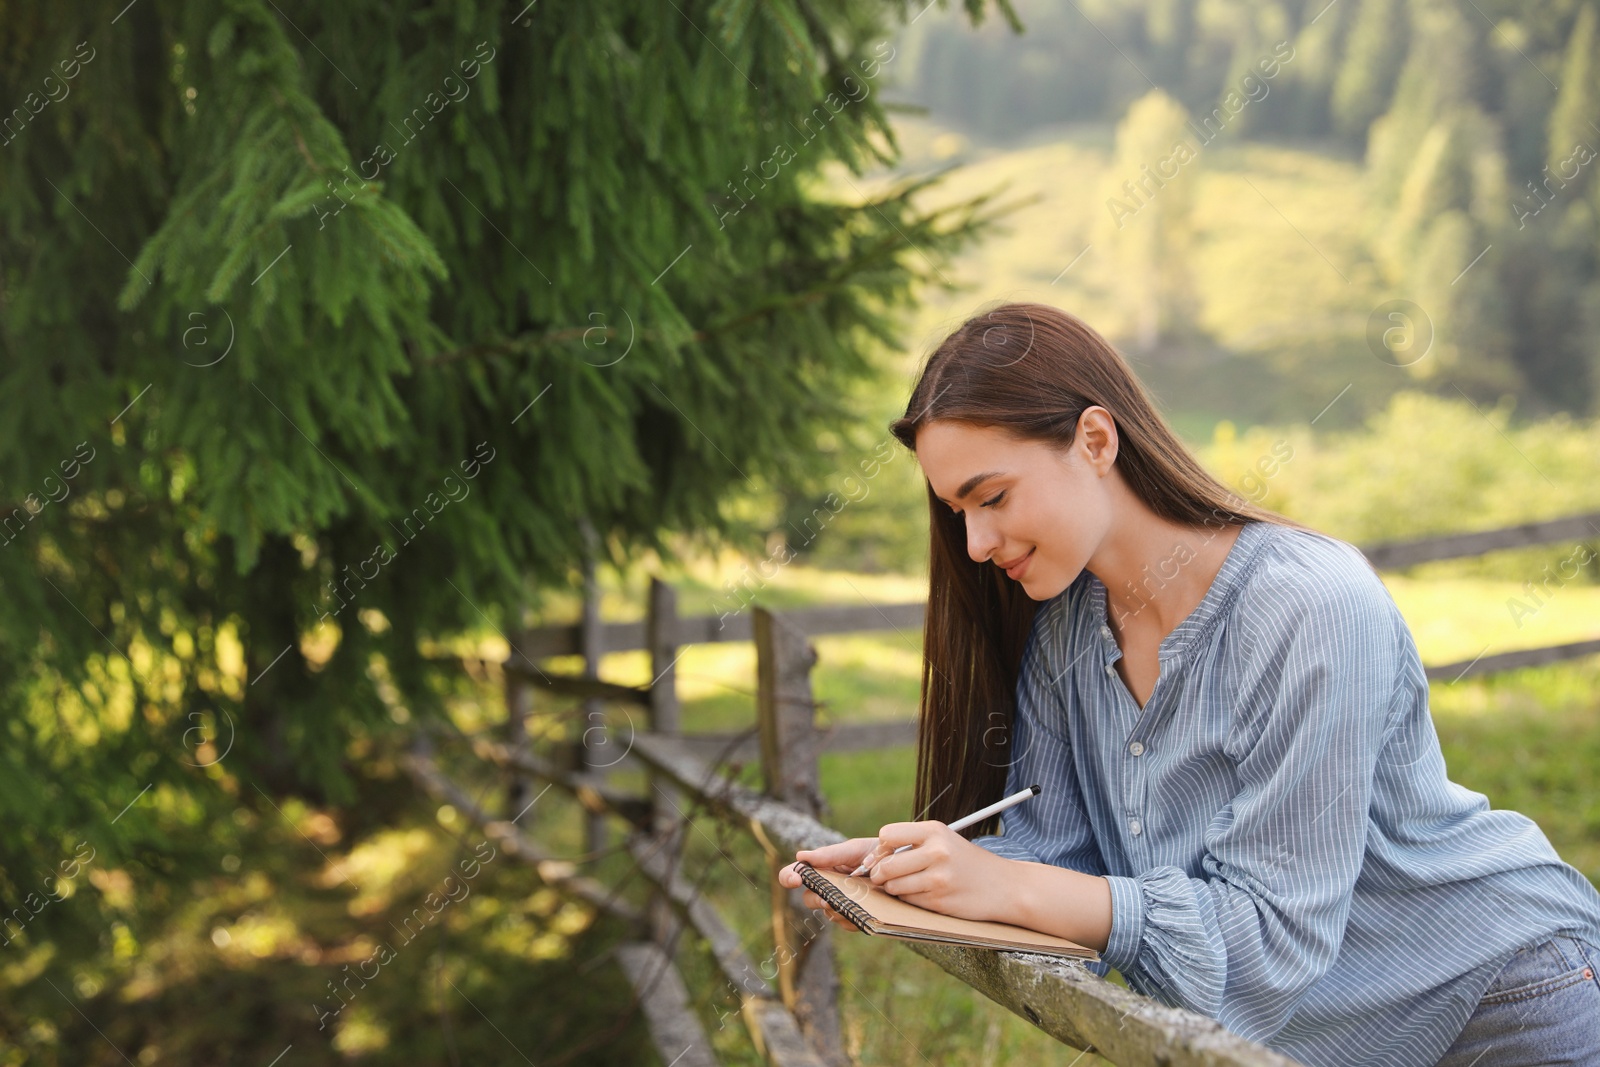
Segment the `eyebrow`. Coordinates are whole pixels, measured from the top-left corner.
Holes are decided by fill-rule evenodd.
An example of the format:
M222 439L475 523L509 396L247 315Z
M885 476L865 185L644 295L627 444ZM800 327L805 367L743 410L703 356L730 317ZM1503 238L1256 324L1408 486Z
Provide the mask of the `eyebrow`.
M964 499L980 484L987 479L1005 474L1001 471L986 471L975 475L966 480L959 488L956 494L957 499ZM942 497L938 499L945 500Z

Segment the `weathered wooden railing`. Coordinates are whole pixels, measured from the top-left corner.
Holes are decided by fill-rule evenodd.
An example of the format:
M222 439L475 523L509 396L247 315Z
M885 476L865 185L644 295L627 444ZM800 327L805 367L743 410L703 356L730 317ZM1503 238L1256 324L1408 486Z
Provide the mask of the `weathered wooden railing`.
M845 836L823 824L817 772L820 752L890 747L914 742L913 723L854 724L818 729L809 680L816 655L806 638L821 634L893 629L907 634L922 627L923 604L799 609L779 615L758 608L721 616L679 617L673 588L653 580L647 620L637 623L601 623L592 587L581 624L539 628L519 636L504 664L509 743L459 739L478 758L515 776L509 821L483 808L441 771L425 735L407 763L420 784L479 824L506 852L536 867L541 879L634 927L639 936L616 953L665 1060L685 1066L717 1062L671 956L678 939L689 929L704 940L717 967L741 1000L741 1015L763 1056L778 1067L842 1067L849 1062L840 1041L830 926L799 905L800 891L780 889L775 873L796 851L840 840ZM1082 963L1035 955L898 941L1069 1046L1096 1051L1117 1064L1292 1066L1293 1061L1229 1033L1213 1020L1161 1005L1093 975ZM685 807L703 809L750 832L768 856L776 987L756 968L732 929L679 868ZM609 784L602 744L581 744L567 766L536 754L525 745L531 687L577 698L587 722L601 704L621 704L643 714L649 728L632 736L628 759L649 771L650 796L637 796ZM757 650L756 730L739 733L681 735L674 671L683 645L754 640ZM654 891L643 910L544 850L518 825L533 780L570 794L585 811L589 852L604 849L608 818L627 827L627 851ZM1600 512L1492 531L1373 546L1364 550L1376 567L1388 569L1558 541L1600 539ZM1600 653L1600 640L1492 655L1428 668L1428 677L1450 679ZM653 682L645 687L619 685L597 678L602 653L648 649ZM724 763L760 760L764 793L741 787L719 772ZM540 668L539 659L583 654L583 676L554 675Z
M922 956L1068 1045L1095 1050L1117 1064L1224 1065L1288 1067L1296 1062L1234 1035L1213 1020L1159 1004L1093 974L1079 961L1036 955L916 942L896 942ZM678 738L644 737L635 746L641 759L734 821L746 822L779 863L790 861L795 850L818 847L844 839L842 834L795 810L710 772Z

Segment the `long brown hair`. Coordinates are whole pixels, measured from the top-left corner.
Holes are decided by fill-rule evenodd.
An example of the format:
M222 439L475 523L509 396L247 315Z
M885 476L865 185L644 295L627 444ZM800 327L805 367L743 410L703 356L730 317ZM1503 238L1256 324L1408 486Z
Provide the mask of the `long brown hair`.
M1041 304L1009 303L968 319L929 355L903 415L889 426L896 439L914 452L917 430L933 420L952 420L1000 429L1022 439L1071 446L1081 411L1096 404L1110 411L1118 431L1117 469L1128 486L1158 517L1188 526L1289 521L1238 496L1206 472L1162 419L1141 383L1117 351L1086 323L1059 309ZM915 801L918 818L949 822L1001 798L1005 785L1018 670L1038 604L994 565L974 562L967 553L964 519L939 501L930 484L927 491L930 517L929 589L925 623ZM997 815L962 832L969 837L996 831Z

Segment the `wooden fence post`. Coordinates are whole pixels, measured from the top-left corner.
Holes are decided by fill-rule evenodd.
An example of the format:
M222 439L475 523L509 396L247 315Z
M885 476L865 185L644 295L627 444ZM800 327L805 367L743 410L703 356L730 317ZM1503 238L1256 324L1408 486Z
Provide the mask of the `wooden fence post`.
M583 567L583 600L580 627L584 677L597 679L604 649L599 586L596 574L596 534L586 518L582 523L587 546ZM604 704L598 699L585 699L581 704L581 732L578 744L578 768L604 776L607 759ZM608 829L605 815L597 813L588 813L585 820L586 849L591 853L598 853L606 847Z
M675 681L675 663L678 656L677 639L677 600L675 587L652 576L649 587L646 626L646 643L650 656L651 683L649 688L648 729L653 735L678 736L680 727ZM651 832L659 844L669 877L677 870L686 828L680 813L683 807L678 790L668 779L653 771L649 773L652 803ZM652 937L657 944L670 948L676 937L680 920L665 893L652 894L648 911Z
M801 630L767 610L757 607L751 609L758 668L757 708L764 787L769 795L815 818L821 815L818 759L823 737L815 728L810 672L818 657ZM838 983L829 923L802 906L803 890L786 890L777 883L778 870L793 860L791 855L769 855L772 913L780 992L821 1060L844 1067L851 1063L843 1048L837 1005Z
M518 672L508 670L504 672L503 685L508 723L506 744L515 751L532 755L532 747L527 731L527 722L532 710L533 699L532 688ZM507 809L510 817L518 817L531 794L531 780L523 772L514 770L507 791ZM520 824L525 831L531 831L535 815L531 812L526 812L527 821Z
M676 589L669 584L653 577L650 583L646 636L651 662L652 682L650 688L650 728L653 733L677 734L680 728L679 707L675 686L675 663L679 653L676 643L678 618Z

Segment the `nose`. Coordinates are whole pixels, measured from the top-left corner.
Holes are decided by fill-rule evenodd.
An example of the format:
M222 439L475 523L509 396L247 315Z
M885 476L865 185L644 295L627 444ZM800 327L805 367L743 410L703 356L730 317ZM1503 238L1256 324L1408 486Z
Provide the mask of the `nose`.
M969 556L977 563L987 562L1000 545L1001 539L990 523L983 518L976 516L969 510L964 516Z

